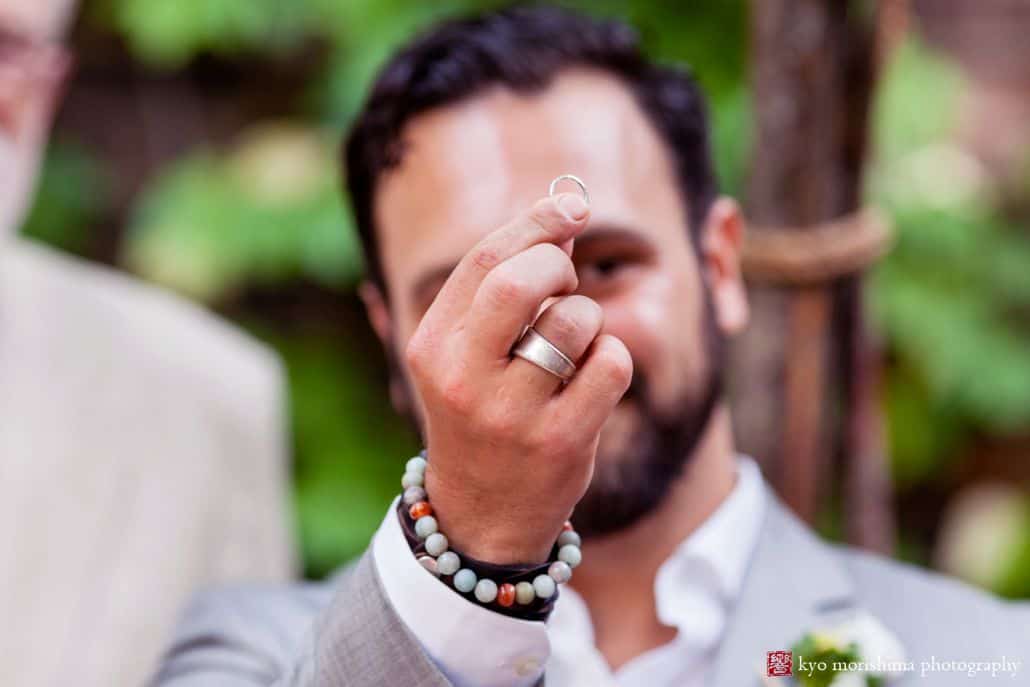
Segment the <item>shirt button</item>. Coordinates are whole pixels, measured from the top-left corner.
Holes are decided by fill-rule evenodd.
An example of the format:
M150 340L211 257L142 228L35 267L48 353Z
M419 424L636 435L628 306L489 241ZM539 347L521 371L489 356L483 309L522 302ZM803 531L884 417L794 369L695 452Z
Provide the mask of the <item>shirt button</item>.
M529 676L541 668L541 662L537 657L528 656L516 660L513 665L516 675L522 677Z

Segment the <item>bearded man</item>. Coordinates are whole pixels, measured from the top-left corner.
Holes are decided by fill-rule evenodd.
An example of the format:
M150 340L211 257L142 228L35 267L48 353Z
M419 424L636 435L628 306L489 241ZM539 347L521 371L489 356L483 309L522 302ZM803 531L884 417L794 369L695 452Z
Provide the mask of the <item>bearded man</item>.
M816 643L823 649L855 639L865 662L881 661L876 673L916 681L923 657L957 659L1019 657L1016 637L1028 627L1027 611L938 576L821 542L776 500L752 459L735 454L723 388L725 340L746 326L748 308L738 260L743 228L739 207L716 190L702 93L687 73L647 62L629 28L554 9L525 7L443 24L401 49L381 72L346 144L347 180L369 267L362 298L393 367L394 405L417 421L428 458L409 460L403 499L389 509L366 554L327 583L305 587L228 590L204 598L189 612L157 682L163 685L531 685L694 685L747 685L795 667L770 651L788 649L807 633L836 628ZM571 172L586 186L548 196L548 181ZM940 671L935 686L969 678ZM556 600L553 582L567 582Z

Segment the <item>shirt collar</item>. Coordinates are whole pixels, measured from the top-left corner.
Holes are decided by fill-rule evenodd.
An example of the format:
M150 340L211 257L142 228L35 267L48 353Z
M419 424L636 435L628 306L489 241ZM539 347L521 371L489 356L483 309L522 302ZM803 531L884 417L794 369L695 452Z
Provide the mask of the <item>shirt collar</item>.
M683 574L684 568L706 567L715 591L723 602L731 602L739 595L751 555L755 548L766 508L766 494L760 470L754 460L744 455L738 455L736 462L736 481L729 495L701 525L687 537L659 569L656 578L656 598L660 606L668 586L678 586L685 581Z
M752 458L739 454L736 460L736 481L729 495L701 525L683 541L659 569L654 582L657 615L664 623L677 627L682 635L703 635L706 642L721 626L727 609L740 594L751 557L756 547L767 507L767 495L760 469ZM593 631L585 603L572 587L565 587L549 625L593 641Z

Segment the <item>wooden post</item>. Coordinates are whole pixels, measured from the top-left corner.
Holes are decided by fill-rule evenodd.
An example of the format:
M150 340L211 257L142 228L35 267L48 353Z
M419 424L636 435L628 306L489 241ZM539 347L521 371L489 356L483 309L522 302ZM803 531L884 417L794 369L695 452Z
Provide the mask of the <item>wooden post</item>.
M752 285L753 326L737 347L737 367L733 389L737 400L738 438L743 449L759 457L780 494L800 516L812 523L824 505L822 496L831 493L831 456L834 446L842 446L846 464L844 495L850 521L873 505L885 514L885 472L874 379L865 373L876 365L868 356L861 298L861 276L848 276L833 281L796 287ZM789 228L802 232L856 211L860 204L862 167L875 62L875 14L859 10L861 3L832 0L757 0L752 3L752 72L756 131L747 210L755 233L766 227ZM890 517L867 517L848 537L880 549L889 538L881 530ZM834 422L841 404L848 414L843 422ZM841 337L834 337L834 322L841 322Z

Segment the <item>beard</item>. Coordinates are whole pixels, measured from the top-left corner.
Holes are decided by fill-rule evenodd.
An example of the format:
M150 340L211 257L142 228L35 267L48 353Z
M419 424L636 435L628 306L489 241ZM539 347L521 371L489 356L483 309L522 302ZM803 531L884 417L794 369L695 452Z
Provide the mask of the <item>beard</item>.
M660 506L684 470L706 430L716 405L722 396L724 377L724 338L715 321L713 307L706 293L703 320L703 379L696 387L683 390L671 408L662 411L654 402L648 376L635 372L629 388L620 403L623 407L615 412L632 413L632 428L615 437L619 445L606 452L603 430L591 484L575 509L571 519L577 532L585 539L607 535L628 528Z

